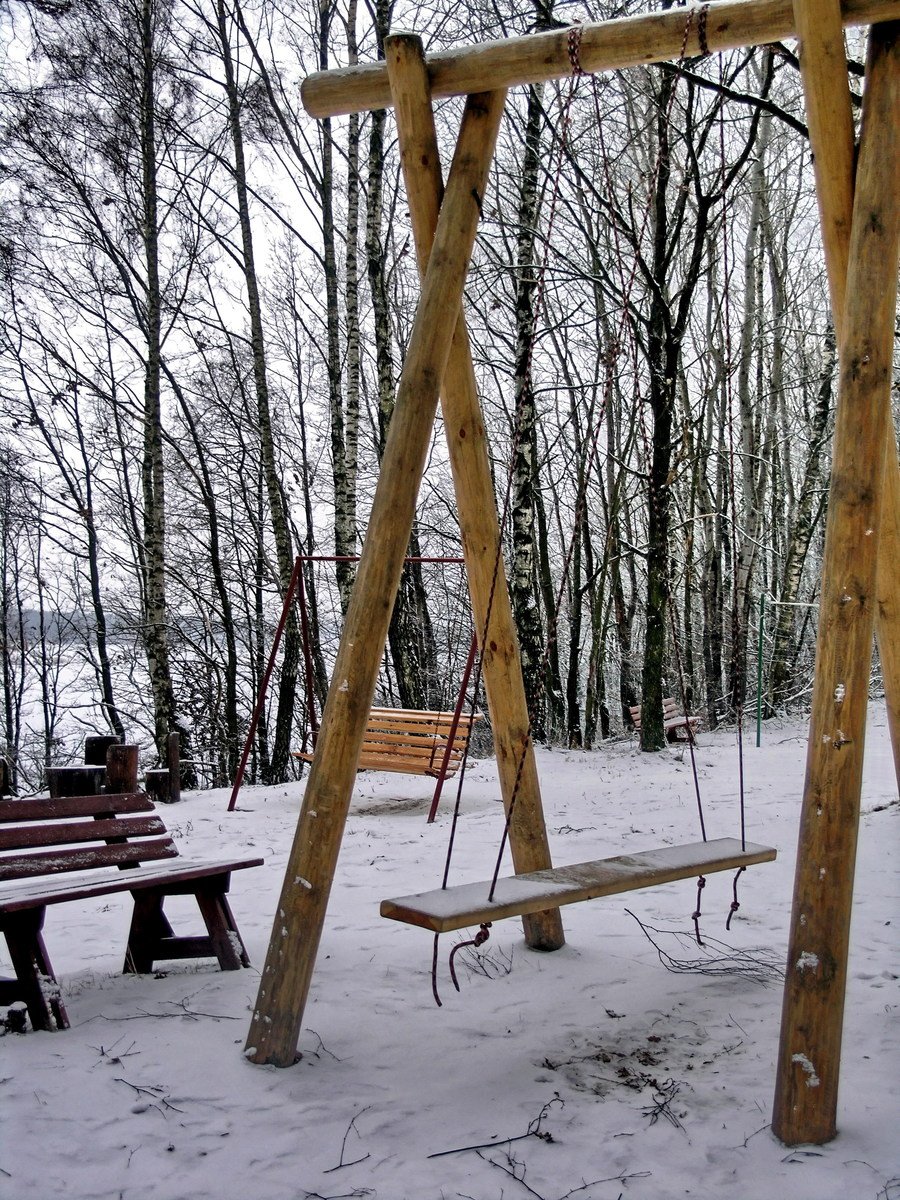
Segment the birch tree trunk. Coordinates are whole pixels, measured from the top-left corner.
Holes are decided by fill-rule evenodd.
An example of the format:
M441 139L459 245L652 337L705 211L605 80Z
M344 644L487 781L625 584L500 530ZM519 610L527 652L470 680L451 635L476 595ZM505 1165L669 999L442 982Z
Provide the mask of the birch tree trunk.
M155 69L158 50L155 33L156 5L153 0L139 0L139 7L134 13L139 40L139 129L142 193L142 238L146 277L144 328L146 340L143 411L143 441L141 475L143 510L144 594L144 638L150 683L154 701L154 732L158 755L165 761L169 733L176 727L182 735L183 758L182 785L187 788L197 785L191 764L190 732L179 724L170 664L166 586L166 508L161 396L161 342L162 300L159 263L159 229L157 171Z
M816 400L808 435L808 446L795 517L789 535L778 596L779 603L774 634L767 697L767 715L774 715L788 701L793 690L794 674L793 668L797 649L795 634L797 626L795 605L800 595L803 573L817 525L823 513L822 496L826 463L826 449L834 403L834 384L837 361L835 330L830 326L826 335L825 348Z
M538 465L537 415L532 376L532 357L534 352L538 272L535 261L536 229L539 207L539 176L541 151L542 87L529 87L517 225L516 293L515 302L516 339L514 377L515 426L512 471L512 559L509 580L510 596L519 639L526 695L535 739L547 737L548 723L542 677L544 638L539 601L536 520L537 513Z
M281 597L287 593L293 572L294 554L288 514L276 459L270 395L267 373L261 302L255 258L247 181L247 172L239 93L231 44L231 35L225 0L216 0L216 20L228 108L229 130L234 155L233 174L241 237L241 266L247 297L251 350L262 463L271 525L275 546ZM295 608L289 610L284 633L284 650L279 678L276 722L267 782L277 782L287 778L296 701L296 689L300 652L300 635Z

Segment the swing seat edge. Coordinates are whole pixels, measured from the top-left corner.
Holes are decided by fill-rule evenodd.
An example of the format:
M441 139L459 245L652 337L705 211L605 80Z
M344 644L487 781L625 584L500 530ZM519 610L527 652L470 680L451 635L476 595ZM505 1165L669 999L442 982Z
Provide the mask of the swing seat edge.
M516 916L521 916L609 895L656 886L686 878L773 861L778 853L775 848L753 843L742 845L738 838L722 838L704 842L679 845L500 878L492 902L487 899L491 884L487 880L381 901L380 916L440 933Z

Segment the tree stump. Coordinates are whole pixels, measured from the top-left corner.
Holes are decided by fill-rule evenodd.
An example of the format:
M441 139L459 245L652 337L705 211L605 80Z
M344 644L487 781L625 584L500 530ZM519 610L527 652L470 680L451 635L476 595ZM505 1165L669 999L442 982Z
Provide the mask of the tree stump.
M46 772L47 784L51 798L85 795L101 795L106 772L104 766L84 765L75 766L47 767Z
M165 768L148 769L145 773L145 787L148 794L158 803L173 803L172 799L169 770Z
M119 743L120 739L114 735L90 735L85 738L83 754L83 761L86 765L97 766L107 766L107 754L110 747Z
M181 801L180 778L180 735L176 730L168 734L167 745L167 761L166 765L169 773L169 802L174 803Z
M106 792L110 794L130 793L138 790L139 746L116 743L108 748L106 760Z

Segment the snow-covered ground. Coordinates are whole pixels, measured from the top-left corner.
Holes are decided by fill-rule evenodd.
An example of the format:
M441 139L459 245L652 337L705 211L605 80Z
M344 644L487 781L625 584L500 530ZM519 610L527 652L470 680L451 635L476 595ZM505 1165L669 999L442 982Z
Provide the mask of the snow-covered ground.
M761 750L746 735L747 838L779 847L778 862L752 868L742 879L739 918L725 934L732 875L711 875L703 897L703 933L728 944L715 972L666 970L637 917L667 954L688 966L702 954L688 936L696 889L690 881L566 908L567 947L551 956L526 951L517 921L503 922L452 990L445 963L456 936L442 938L439 1010L431 999L431 935L378 918L379 900L439 885L452 803L449 786L440 821L425 825L430 786L422 779L370 774L359 776L295 1068L253 1067L241 1055L303 786L245 789L230 816L225 791L194 794L164 813L186 853L200 857L255 849L267 865L234 876L231 901L255 969L223 974L212 965L175 965L159 978L119 975L129 906L120 896L49 910L45 935L74 1026L67 1033L8 1035L0 1043L0 1196L14 1200L308 1200L312 1197L441 1200L732 1198L736 1200L900 1200L897 926L900 913L896 867L900 810L882 703L875 703L870 719L845 1028L838 1138L827 1146L788 1150L768 1130L781 1003L781 982L754 980L785 957L806 734L801 723L766 726ZM539 760L555 862L574 862L699 838L690 762L674 751L647 757L623 741L589 753L541 750ZM484 760L469 768L451 882L490 877L502 824L494 764ZM697 755L709 837L737 834L737 755L733 734L701 734Z

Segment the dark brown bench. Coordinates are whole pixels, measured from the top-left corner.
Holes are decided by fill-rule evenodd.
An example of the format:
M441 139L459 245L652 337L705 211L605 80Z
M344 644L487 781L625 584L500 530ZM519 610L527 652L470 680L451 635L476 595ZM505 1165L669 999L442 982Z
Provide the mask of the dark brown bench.
M0 981L0 1004L24 1000L34 1029L66 1029L70 1024L41 933L47 906L127 891L133 895L133 910L123 969L125 973L151 972L158 960L214 957L224 971L249 966L248 957L227 900L231 871L262 865L262 857L244 857L212 862L184 860L146 793L0 801L0 928L5 936L17 978ZM176 936L163 910L166 896L194 895L208 932L206 936Z
M481 713L461 713L454 729L455 712L371 708L362 745L358 768L428 776L435 778L452 776L459 769L474 725L483 718ZM313 754L295 751L295 756L306 761L312 761ZM443 771L445 756L447 761Z
M691 740L696 727L700 725L700 718L696 716L689 716L682 713L678 710L675 700L671 697L665 697L663 701L663 725L667 740L671 742ZM628 708L635 730L638 734L641 729L641 705ZM682 730L686 733L688 737L682 737Z

